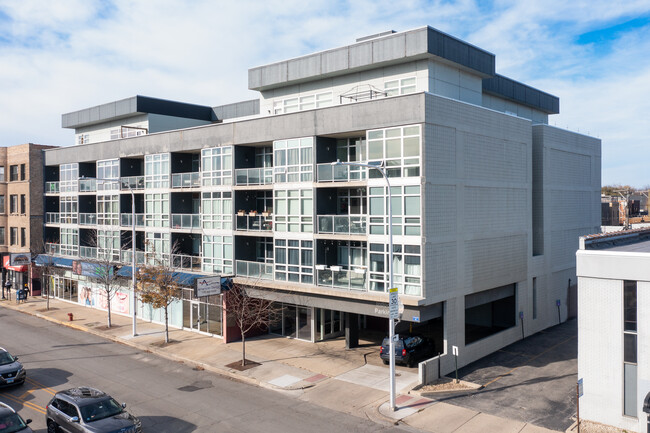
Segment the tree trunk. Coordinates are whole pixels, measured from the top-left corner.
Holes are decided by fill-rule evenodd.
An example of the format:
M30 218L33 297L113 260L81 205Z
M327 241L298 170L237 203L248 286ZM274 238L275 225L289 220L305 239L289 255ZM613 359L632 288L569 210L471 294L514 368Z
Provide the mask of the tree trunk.
M169 343L168 321L168 306L169 305L165 306L165 343Z
M241 332L242 338L242 366L244 366L246 365L245 348L245 335L243 331Z
M45 277L46 286L47 302L46 309L49 310L50 306L50 277L48 274L46 278Z
M110 291L107 290L106 292L107 302L107 318L108 328L111 328L111 306Z

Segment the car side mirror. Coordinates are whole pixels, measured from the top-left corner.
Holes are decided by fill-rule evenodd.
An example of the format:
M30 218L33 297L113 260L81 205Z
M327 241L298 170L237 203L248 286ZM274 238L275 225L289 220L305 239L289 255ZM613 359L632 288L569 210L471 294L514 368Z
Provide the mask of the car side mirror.
M125 404L127 403L123 403L121 404L122 408L126 408L127 405Z
M32 419L27 419L24 421L26 425L31 423L32 421Z
M20 358L17 356L12 357L14 358L14 361L16 361Z
M74 416L70 418L70 422L77 423L79 422L79 418L78 416Z

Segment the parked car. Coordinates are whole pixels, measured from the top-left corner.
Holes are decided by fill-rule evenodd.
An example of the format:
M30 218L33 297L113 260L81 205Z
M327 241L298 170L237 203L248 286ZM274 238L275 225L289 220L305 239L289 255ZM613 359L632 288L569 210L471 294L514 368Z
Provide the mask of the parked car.
M12 356L9 352L2 348L0 348L0 387L5 386L18 385L24 383L26 376L26 372L22 364L18 361L18 357Z
M400 334L395 344L395 359L396 363L401 363L405 364L409 367L413 367L417 362L434 356L435 352L435 346L432 340L426 337L420 335L406 334ZM389 346L390 342L388 337L384 337L380 350L380 356L384 363L388 365L390 358L390 353Z
M124 410L126 403L120 404L109 395L99 390L88 387L80 387L58 392L47 405L46 412L47 433L72 432L103 433L113 432L126 433L138 433L142 432L140 420Z
M15 432L28 433L33 433L33 430L28 425L33 421L30 419L24 420L14 409L0 401L0 433L11 433Z

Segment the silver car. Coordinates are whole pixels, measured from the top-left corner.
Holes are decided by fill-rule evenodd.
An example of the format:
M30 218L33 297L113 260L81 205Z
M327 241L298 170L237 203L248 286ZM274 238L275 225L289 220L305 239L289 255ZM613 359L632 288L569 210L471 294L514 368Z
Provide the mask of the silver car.
M0 401L0 433L12 433L16 432L25 433L33 433L33 430L28 426L32 421L31 419L23 420L18 413L16 413L14 409Z
M13 356L3 348L0 348L0 387L5 386L18 385L24 383L26 378L26 372L22 364L18 361L18 357Z
M120 404L109 395L97 389L86 387L80 387L58 392L48 404L46 410L47 433L71 432L78 433L138 433L142 432L140 420L124 410L126 404Z

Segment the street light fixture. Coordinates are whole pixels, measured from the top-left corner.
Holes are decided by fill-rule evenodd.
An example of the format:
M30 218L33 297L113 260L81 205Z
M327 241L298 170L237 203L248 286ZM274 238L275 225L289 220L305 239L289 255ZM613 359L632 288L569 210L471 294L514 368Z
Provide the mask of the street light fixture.
M369 168L378 170L381 174L386 183L388 191L388 225L389 247L389 293L393 288L393 245L392 212L392 198L390 182L387 176L385 166L355 162L344 162L337 160L336 162L332 162L332 166L341 165L355 166ZM390 399L389 404L392 411L396 411L395 395L395 319L389 307L389 360L390 382L389 391ZM399 303L397 293L395 291L394 296L391 300L397 305Z
M137 336L137 330L136 326L137 312L136 287L136 243L136 224L135 201L135 196L132 187L127 182L126 185L128 187L131 194L132 201L131 206L132 245L131 269L132 291L133 289L132 300L132 335L133 337ZM100 178L96 178L95 181L110 182L117 183L120 189L122 184L121 179Z

